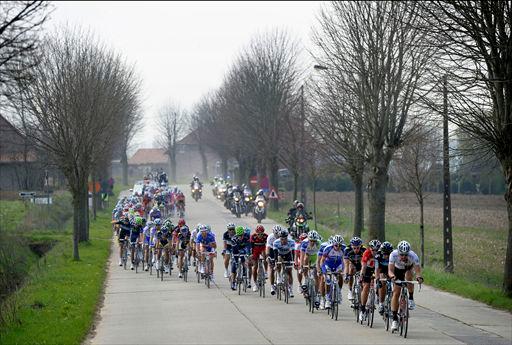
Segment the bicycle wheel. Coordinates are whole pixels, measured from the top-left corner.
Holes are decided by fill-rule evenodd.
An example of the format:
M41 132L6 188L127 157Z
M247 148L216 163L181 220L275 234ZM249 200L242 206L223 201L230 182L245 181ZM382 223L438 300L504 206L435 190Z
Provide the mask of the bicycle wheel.
M150 251L149 256L149 261L148 263L149 267L150 275L152 275L153 269L153 253L154 252Z
M375 309L375 290L372 288L371 287L369 295L370 303L369 307L367 309L367 324L371 329L373 326L374 317Z
M355 287L353 296L354 294L353 306L355 315L356 323L360 322L359 321L359 316L360 312L359 307L359 292L357 287Z
M163 254L162 256L161 254L159 264L160 276L162 282L163 280L163 276L165 271L164 266Z
M330 292L331 298L331 319L334 319L335 317L336 309L336 305L337 301L336 298L337 288L336 284L331 282Z
M284 294L284 300L287 305L289 302L289 278L287 274L288 273L285 273Z
M408 322L408 301L407 294L406 292L402 292L399 301L399 323L400 335L405 337L406 338L407 334ZM402 287L402 291L403 291L407 288L403 287Z
M391 314L390 316L391 311L390 306L390 298L388 294L386 297L385 304L385 308L383 316L384 316L385 321L386 331L389 331Z
M312 285L311 283L308 291L310 302L310 312L313 313L316 307L315 302L316 304L316 295L317 295L315 286L314 281L313 281Z

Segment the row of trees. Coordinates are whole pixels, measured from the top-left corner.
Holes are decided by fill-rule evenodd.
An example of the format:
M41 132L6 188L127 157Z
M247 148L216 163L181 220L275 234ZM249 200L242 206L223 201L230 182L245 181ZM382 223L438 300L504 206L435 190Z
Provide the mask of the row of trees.
M373 1L355 2L334 1L322 8L313 37L315 48L312 53L318 73L301 87L303 77L297 59L297 44L284 33L276 31L256 36L231 66L221 87L203 98L193 111L192 129L197 133L200 142L215 149L225 162L232 156L239 162L241 182L245 182L248 170L255 169L261 175L269 174L272 187L278 188L277 170L280 164L286 166L295 178L294 199L297 194L297 181L307 173L315 176L317 164L329 161L351 177L356 193L354 234L359 235L363 227L363 189L368 189L369 216L367 226L370 238L385 239L386 190L391 169L417 194L419 206L423 206L423 189L430 173L440 162L442 113L446 114L464 137L470 139L472 148L496 158L502 166L507 186L506 196L509 218L509 235L503 289L512 294L512 72L511 5L509 1L450 1L416 2Z
M2 81L2 92L24 135L45 151L50 162L57 166L64 175L73 198L73 244L73 258L79 260L78 243L89 239L88 181L90 176L94 182L101 178L106 178L114 151L126 151L133 127L140 121L140 82L133 67L126 64L123 58L98 41L93 34L77 28L62 27L56 32L39 37L36 30L47 17L48 6L43 2L2 2L4 31L14 33L0 48L1 55L11 56L5 61L19 61L14 65L4 62L2 72L9 82Z

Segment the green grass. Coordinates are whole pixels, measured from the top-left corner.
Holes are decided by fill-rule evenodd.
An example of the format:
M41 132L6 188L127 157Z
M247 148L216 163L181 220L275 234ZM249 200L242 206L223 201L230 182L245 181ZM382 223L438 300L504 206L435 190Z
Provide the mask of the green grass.
M442 229L437 227L425 226L425 263L424 276L428 285L485 303L496 308L512 311L512 298L505 296L501 290L504 268L504 253L506 252L507 234L505 230L453 227L454 263L454 274L445 273L443 269L443 250ZM327 238L334 233L341 233L347 242L352 237L353 225L350 218L351 210L342 210L340 218L337 215L337 211L333 206L317 207L317 229L323 237ZM386 224L386 239L395 245L401 240L409 241L414 251L420 254L419 225L415 224ZM284 225L285 210L284 206L280 212L269 211L269 217ZM369 240L366 229L361 233L364 240ZM310 228L314 229L314 221L309 221Z
M18 225L22 222L25 216L26 212L26 208L23 201L14 201L0 200L0 227L1 231L11 232L15 230Z
M17 315L17 322L11 322L0 334L0 344L78 344L82 342L91 327L106 274L105 266L109 255L112 233L111 231L109 209L99 213L97 219L94 223L91 217L90 236L90 242L80 244L80 261L72 261L72 239L70 235L65 236L58 234L60 242L32 269L29 282L14 297L18 300L19 309ZM39 235L43 237L53 237L52 233Z

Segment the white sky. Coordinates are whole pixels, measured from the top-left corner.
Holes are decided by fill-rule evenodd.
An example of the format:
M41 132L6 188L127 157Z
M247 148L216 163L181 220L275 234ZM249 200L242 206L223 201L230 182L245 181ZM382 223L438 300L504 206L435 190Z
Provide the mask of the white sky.
M311 28L315 23L321 3L312 1L274 1L270 2L54 2L55 8L47 28L51 29L62 24L78 24L96 34L99 39L124 56L129 63L134 63L143 83L145 130L134 138L137 147L151 147L154 139L153 120L159 108L168 101L172 100L189 109L198 101L203 94L220 86L225 73L238 53L250 40L253 35L268 29L281 28L285 29L294 37L300 40L306 49L310 47Z

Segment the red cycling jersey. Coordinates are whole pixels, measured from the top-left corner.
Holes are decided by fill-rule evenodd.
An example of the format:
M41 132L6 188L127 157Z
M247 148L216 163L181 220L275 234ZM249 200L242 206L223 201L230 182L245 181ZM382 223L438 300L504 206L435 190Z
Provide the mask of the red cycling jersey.
M363 264L367 264L367 266L373 268L374 266L374 262L373 253L371 249L372 248L367 248L362 257L362 262Z

